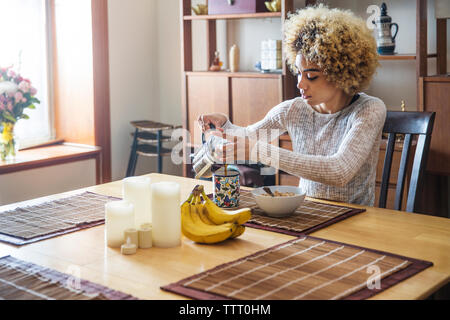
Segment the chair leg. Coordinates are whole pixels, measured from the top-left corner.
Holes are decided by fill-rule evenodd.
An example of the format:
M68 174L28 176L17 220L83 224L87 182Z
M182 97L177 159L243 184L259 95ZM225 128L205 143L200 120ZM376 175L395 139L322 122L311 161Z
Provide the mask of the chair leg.
M126 177L129 177L134 175L137 161L137 141L138 129L136 129L134 134L132 146L131 148L129 160L126 173Z
M138 155L136 154L133 161L132 170L130 174L132 176L136 175L135 174L136 167L137 165Z
M161 141L162 135L162 130L158 130L157 135L157 145L158 163L158 173L162 173L162 158L161 151L162 145Z

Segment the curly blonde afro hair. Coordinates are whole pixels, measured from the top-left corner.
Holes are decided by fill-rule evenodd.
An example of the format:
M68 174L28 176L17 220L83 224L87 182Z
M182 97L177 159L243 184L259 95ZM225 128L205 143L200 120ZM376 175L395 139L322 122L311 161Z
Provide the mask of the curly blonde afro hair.
M350 10L331 9L321 4L320 5L299 10L295 13L289 15L285 23L284 42L286 53L287 63L293 73L297 73L295 61L297 54L301 54L309 62L318 65L325 75L327 80L343 90L348 94L352 95L367 88L378 65L378 55L376 49L376 42L371 32L367 27L365 21L357 17Z

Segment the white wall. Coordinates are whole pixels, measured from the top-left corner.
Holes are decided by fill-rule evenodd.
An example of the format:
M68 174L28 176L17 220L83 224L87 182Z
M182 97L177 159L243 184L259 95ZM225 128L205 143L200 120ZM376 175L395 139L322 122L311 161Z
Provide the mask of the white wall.
M147 119L174 124L181 124L181 89L179 21L179 3L175 0L166 1L160 0L109 0L108 5L110 60L111 134L112 152L112 180L122 179L125 175L132 139L130 135L132 128L129 121ZM0 205L89 186L95 184L95 160L90 160L56 166L23 171L0 176ZM156 159L140 157L137 164L136 175L157 171ZM163 172L181 175L181 167L172 164L169 158L165 157L163 164Z
M90 159L64 164L27 170L1 175L0 192L0 205L5 205L11 203L27 200L39 197L68 191L76 189L90 186L95 184L96 170L95 159Z
M180 53L178 1L134 0L130 1L116 0L108 0L109 40L110 81L112 161L112 180L122 179L125 175L132 139L130 135L132 128L129 121L138 120L151 120L174 124L181 124L180 101L181 92ZM136 175L157 171L156 159L152 158L139 157L136 171ZM163 164L164 173L181 174L181 167L176 167L171 164L170 158L165 157Z
M180 12L180 7L178 1L169 1L159 0L152 2L156 3L157 12L156 17L156 40L153 44L157 46L157 59L155 62L158 68L158 86L160 121L167 124L181 125L182 120L181 109L181 71L180 26L179 22Z

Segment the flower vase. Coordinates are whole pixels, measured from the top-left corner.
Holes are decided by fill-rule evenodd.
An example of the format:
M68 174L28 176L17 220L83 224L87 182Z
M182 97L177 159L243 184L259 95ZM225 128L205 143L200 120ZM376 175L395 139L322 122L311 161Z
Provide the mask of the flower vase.
M8 122L2 122L0 128L1 132L0 139L0 152L1 160L13 160L15 157L18 150L18 146L17 142L15 138L14 129L14 123Z

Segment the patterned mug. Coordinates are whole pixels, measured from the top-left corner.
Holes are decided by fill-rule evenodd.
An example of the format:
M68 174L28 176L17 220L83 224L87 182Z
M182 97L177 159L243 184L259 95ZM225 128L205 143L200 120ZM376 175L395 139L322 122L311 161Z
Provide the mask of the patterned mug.
M213 176L214 190L214 201L219 207L228 208L233 208L238 207L239 203L240 191L239 172L234 170L227 170L225 175L225 169L221 168L214 172Z

